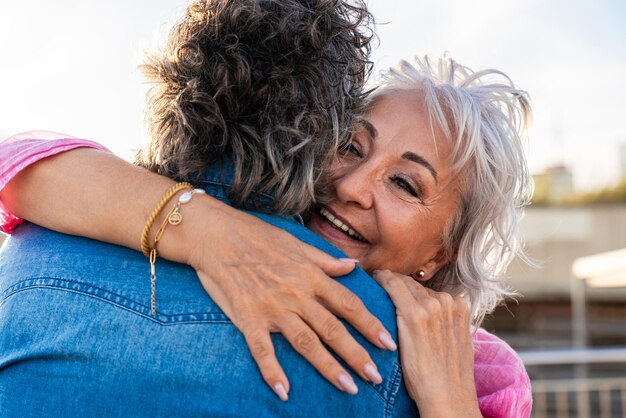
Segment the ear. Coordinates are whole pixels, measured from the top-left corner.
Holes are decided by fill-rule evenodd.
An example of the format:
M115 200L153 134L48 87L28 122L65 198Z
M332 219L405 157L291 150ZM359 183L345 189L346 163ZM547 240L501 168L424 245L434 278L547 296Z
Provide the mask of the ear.
M442 267L448 263L455 258L457 253L456 248L454 251L448 252L441 250L431 259L423 265L410 275L413 279L421 283L424 283L431 279L438 271ZM419 274L424 271L424 274Z

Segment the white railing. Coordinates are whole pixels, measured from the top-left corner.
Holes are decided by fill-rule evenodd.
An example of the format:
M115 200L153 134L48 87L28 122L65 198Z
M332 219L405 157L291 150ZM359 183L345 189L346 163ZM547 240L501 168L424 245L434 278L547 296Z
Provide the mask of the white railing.
M561 418L626 418L626 377L598 378L587 377L588 366L594 364L626 364L626 347L614 347L612 348L560 350L549 350L526 352L519 353L527 367L534 367L568 365L574 365L576 377L569 379L555 379L533 380L533 396L534 402L533 417L538 418L550 417Z
M575 417L580 418L618 418L626 417L626 378L577 378L569 380L553 380L533 381L533 417L538 418L550 417L565 418Z

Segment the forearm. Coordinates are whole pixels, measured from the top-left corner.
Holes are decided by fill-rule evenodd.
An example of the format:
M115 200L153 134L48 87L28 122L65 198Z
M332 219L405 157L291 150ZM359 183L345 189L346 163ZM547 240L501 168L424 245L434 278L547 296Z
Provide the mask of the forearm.
M141 233L147 218L165 191L176 182L170 179L133 165L111 154L88 148L79 148L40 161L19 172L0 193L0 197L8 209L21 218L57 231L91 238L120 245L139 250ZM188 254L196 243L194 237L190 236L196 232L191 226L192 222L184 223L168 230L164 237L160 251L161 255L174 261L187 262ZM203 207L207 216L212 208L220 205L216 200L208 196L194 198L194 204L184 208L185 211L193 211L193 216L199 216ZM164 211L174 204L175 197ZM155 221L155 225L160 224L160 218Z

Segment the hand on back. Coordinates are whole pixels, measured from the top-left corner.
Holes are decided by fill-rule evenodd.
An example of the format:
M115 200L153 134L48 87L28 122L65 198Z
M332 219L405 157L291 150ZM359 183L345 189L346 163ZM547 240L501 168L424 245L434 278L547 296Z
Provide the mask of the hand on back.
M344 319L376 346L382 349L396 349L395 344L379 320L369 312L359 298L331 277L344 276L355 268L355 261L339 260L297 239L290 234L255 217L228 207L224 207L214 213L211 233L213 240L198 240L187 262L196 269L204 288L243 334L266 382L284 399L289 389L289 382L276 357L270 337L270 332L279 332L327 379L339 389L349 393L356 393L356 386L349 374L330 353L325 345L336 353L364 380L380 383L381 379L368 353L350 334L337 317Z

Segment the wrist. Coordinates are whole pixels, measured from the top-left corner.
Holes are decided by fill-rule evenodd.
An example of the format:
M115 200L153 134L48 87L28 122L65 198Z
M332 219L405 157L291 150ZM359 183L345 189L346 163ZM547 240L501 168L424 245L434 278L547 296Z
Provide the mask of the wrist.
M421 397L421 399L411 396L415 401L422 418L455 418L459 417L474 418L482 418L477 398L476 396L461 396L457 393L447 393L442 396Z
M179 225L183 218L179 211L182 204L188 203L196 192L193 188L193 185L187 182L181 182L175 184L167 190L149 216L144 226L141 237L141 250L145 256L150 256L151 260L156 256L158 243L162 237L168 225ZM177 198L177 200L172 208L166 213L165 208L171 200ZM154 234L153 227L155 222L158 218L162 218L159 226ZM197 192L204 192L204 190L197 190ZM154 238L151 243L151 234Z
M160 240L158 252L160 257L172 261L188 264L198 270L200 264L195 254L200 252L199 248L206 243L215 243L219 235L219 230L216 226L221 223L223 207L229 207L213 197L202 194L195 194L192 200L179 209L183 219L180 224L170 226ZM176 203L178 194L156 220L155 224L162 222L168 212Z

